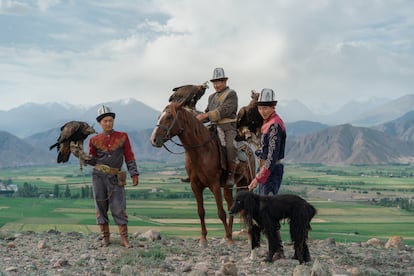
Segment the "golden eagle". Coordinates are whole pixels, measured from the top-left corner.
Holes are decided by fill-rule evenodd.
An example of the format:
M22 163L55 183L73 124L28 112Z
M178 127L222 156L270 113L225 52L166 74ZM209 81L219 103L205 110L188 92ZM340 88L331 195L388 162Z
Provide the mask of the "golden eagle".
M237 115L237 126L238 134L235 140L244 140L255 145L257 147L259 143L261 132L261 127L263 123L263 119L258 111L257 105L257 101L259 96L259 93L252 89L251 94L251 100L247 106L242 107L239 111Z
M208 87L207 82L204 83L200 85L185 85L177 87L173 89L174 93L170 96L169 101L170 102L174 102L183 103L183 106L185 106L195 111L195 107L199 99L204 95L205 91Z
M70 121L65 124L60 128L61 132L57 142L49 147L49 151L56 147L58 152L57 161L59 163L64 163L68 161L71 153L78 157L82 168L82 165L84 162L86 154L83 151L83 144L85 139L91 134L97 132L88 123L80 121Z

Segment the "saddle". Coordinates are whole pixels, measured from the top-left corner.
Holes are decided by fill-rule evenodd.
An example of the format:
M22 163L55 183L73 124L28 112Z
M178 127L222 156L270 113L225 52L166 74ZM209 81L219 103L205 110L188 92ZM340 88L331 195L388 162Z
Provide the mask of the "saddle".
M213 125L209 125L209 128L218 141L219 146L220 160L221 167L223 170L227 170L227 157L225 143L224 132L219 126L211 124ZM248 162L249 158L249 155L253 153L249 146L245 141L239 141L235 140L234 142L237 150L237 158L236 163L243 162Z

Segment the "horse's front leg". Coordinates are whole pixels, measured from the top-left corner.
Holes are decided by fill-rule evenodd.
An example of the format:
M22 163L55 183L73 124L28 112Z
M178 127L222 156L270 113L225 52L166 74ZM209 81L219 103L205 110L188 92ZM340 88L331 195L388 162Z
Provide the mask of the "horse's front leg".
M213 188L209 187L212 192L215 198L216 203L218 212L218 216L219 218L222 222L225 230L227 243L229 244L233 244L232 233L232 229L227 222L227 218L226 213L223 207L223 203L221 190L220 185L214 185L214 187ZM232 219L230 219L231 221L231 225L232 223Z
M225 200L227 205L227 211L229 211L233 203L233 188L225 187L223 191ZM234 217L233 216L229 216L228 225L229 230L231 234L230 239L231 242L232 240L232 233Z
M201 229L201 236L199 241L199 245L203 247L207 247L207 229L205 223L205 211L203 203L204 202L203 197L203 190L192 182L191 185L192 190L197 202L197 210L200 221Z

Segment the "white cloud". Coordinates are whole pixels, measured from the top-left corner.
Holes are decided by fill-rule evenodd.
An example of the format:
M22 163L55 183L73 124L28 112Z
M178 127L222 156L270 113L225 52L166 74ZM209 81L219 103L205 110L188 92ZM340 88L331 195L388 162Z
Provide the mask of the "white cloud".
M282 100L297 99L316 108L328 104L338 107L351 99L375 97L396 97L411 93L414 82L413 32L414 20L410 14L414 7L414 2L408 1L299 1L224 1L220 0L204 1L185 0L177 1L158 0L150 1L89 1L85 2L44 0L37 3L42 13L16 17L8 16L6 25L28 24L27 33L21 35L10 32L0 40L0 68L3 73L0 77L0 89L9 96L0 102L0 109L7 109L29 101L63 101L86 104L132 97L160 110L166 103L173 87L189 83L202 83L210 78L214 67L224 67L231 87L239 92L240 106L249 102L251 89L274 88ZM0 1L0 13L17 9L30 8L16 1ZM198 106L204 110L206 95Z
M29 5L21 1L7 0L0 0L0 14L1 14L24 15L28 13L31 9Z
M38 3L37 3L40 10L44 12L45 11L54 6L60 3L60 0L38 0Z

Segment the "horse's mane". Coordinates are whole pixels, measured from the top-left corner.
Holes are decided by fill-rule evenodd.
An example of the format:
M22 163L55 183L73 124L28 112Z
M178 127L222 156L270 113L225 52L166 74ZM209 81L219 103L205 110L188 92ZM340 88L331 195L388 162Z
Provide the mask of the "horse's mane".
M195 117L194 114L187 110L184 106L179 103L175 102L171 102L170 105L170 110L173 116L177 116L177 112L181 110L181 113L183 125L188 125L194 133L197 136L202 137L202 135L210 134L208 128Z

